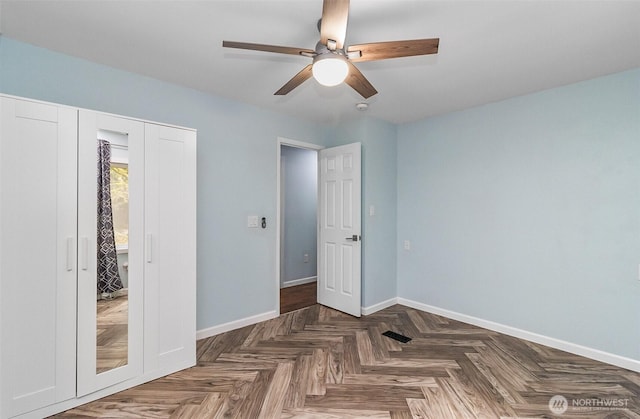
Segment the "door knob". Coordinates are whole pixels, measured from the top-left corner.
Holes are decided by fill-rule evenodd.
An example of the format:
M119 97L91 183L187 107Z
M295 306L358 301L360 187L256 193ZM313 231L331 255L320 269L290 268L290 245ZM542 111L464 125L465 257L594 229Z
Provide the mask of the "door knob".
M351 241L358 241L358 235L353 235L350 237L346 237L346 240Z

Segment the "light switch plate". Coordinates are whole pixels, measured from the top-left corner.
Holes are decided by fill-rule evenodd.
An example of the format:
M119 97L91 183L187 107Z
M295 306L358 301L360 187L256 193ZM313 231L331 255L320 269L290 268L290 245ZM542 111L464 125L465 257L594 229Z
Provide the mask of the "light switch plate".
M256 215L250 215L252 216L248 216L247 227L250 228L258 228L259 222L259 217Z

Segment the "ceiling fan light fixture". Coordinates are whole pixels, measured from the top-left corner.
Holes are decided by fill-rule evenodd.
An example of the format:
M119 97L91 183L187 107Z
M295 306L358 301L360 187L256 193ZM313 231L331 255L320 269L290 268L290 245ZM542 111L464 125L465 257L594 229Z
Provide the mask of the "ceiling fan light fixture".
M329 87L341 84L346 78L349 72L349 69L347 61L345 57L339 54L333 53L329 53L325 54L319 55L314 59L312 70L312 73L315 79L322 85Z

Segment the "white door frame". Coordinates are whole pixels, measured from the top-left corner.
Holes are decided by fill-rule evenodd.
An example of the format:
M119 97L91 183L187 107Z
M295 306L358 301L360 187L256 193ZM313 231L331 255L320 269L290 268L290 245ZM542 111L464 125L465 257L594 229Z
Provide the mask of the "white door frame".
M275 272L276 308L275 306L276 313L280 314L280 290L281 250L281 239L280 235L281 229L281 193L281 149L283 145L293 147L317 151L325 148L324 146L290 139L282 137L277 137L277 153L276 157L277 165L276 193L277 197L276 204L276 246L277 254L275 266L276 266Z

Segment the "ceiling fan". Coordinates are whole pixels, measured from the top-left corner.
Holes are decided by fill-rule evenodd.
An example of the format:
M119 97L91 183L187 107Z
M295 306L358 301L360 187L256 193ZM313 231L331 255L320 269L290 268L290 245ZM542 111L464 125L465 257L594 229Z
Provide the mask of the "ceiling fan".
M353 45L345 48L344 43L346 34L349 8L349 0L324 0L323 5L322 17L318 23L320 34L320 40L316 45L315 50L300 48L230 41L223 41L223 47L296 55L312 58L313 62L305 67L274 94L285 95L313 76L321 85L332 86L345 82L363 97L368 98L374 95L378 92L353 63L411 56L434 54L438 53L439 38L381 42Z

